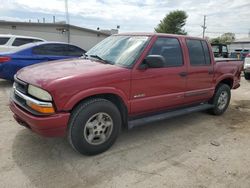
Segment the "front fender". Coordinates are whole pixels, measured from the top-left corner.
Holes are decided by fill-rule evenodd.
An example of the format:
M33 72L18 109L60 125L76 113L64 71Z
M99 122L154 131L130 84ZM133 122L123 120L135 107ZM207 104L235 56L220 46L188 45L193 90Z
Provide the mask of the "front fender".
M105 94L113 94L118 96L122 99L124 103L127 107L129 109L128 97L122 90L110 87L99 87L97 88L93 88L86 90L80 92L75 95L65 104L63 108L65 111L69 111L78 103L84 99L85 99L92 96L96 95Z

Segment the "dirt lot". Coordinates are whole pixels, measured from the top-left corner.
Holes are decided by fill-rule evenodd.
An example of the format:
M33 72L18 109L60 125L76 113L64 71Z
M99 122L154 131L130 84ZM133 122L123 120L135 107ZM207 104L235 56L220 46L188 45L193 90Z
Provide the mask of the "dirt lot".
M228 110L223 116L217 117L200 112L136 128L130 131L123 132L114 146L108 151L100 155L92 157L82 156L72 150L66 140L62 138L43 138L18 125L12 118L12 114L8 108L8 96L12 83L0 80L0 162L0 187L123 187L197 187L201 188L210 187L244 187L249 188L250 184L250 83L242 78L242 86L237 90L233 91L231 104Z

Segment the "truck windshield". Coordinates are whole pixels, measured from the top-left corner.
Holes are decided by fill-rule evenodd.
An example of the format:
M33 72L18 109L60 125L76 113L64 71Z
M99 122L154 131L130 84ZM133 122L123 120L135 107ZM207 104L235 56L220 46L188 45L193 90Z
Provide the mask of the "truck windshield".
M137 59L142 51L146 46L149 40L149 37L145 36L110 36L99 43L87 52L86 55L89 57L94 57L92 58L98 57L97 59L105 61L107 63L129 68L130 67L134 64Z

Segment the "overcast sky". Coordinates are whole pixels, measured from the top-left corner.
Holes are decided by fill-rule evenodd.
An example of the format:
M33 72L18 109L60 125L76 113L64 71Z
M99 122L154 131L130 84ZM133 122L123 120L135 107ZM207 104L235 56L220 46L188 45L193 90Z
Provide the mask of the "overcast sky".
M88 28L95 29L98 27L101 29L107 29L116 28L117 24L121 27L120 32L140 31L153 32L154 28L165 15L171 11L176 10L185 10L189 16L185 28L189 35L196 36L202 36L203 15L207 15L207 36L213 37L225 32L232 32L236 33L237 38L247 37L250 29L250 0L208 0L206 1L198 0L117 0L69 0L70 22L71 24ZM0 20L23 21L29 21L29 19L35 22L39 19L45 18L47 22L52 22L52 15L56 16L57 21L65 20L65 7L64 0L0 0Z

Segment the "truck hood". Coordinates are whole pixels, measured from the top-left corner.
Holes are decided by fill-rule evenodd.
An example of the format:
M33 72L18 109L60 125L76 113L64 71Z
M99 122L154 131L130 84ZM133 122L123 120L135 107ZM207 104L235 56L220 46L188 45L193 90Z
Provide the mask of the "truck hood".
M93 77L104 75L117 73L122 71L126 71L128 69L114 65L106 64L101 62L88 59L78 58L74 58L76 59L71 59L54 61L43 63L38 64L23 68L23 69L19 70L17 74L17 78L25 82L41 87L46 87L56 82L59 82L65 80L73 80Z

